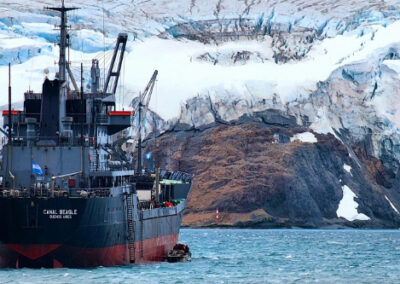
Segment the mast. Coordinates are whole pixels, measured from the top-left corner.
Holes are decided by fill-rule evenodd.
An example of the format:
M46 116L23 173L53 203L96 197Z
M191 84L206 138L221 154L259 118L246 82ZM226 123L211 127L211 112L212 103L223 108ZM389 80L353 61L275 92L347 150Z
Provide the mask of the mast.
M9 75L8 94L8 118L9 122L8 129L8 145L12 145L12 111L11 107L12 103L11 94L11 65L9 62Z
M141 124L142 118L142 108L143 106L141 101L140 101L138 106L139 118L139 126L138 135L138 139L137 162L137 174L141 175L142 173L142 139L141 135L142 123Z
M83 85L84 81L83 76L83 63L81 63L81 80L80 97L80 120L81 122L80 127L81 143L82 147L84 146L83 129L84 120L85 116L85 113L83 112L84 108L83 109L84 101L83 97L84 95L84 89Z
M83 81L84 83L83 74L83 63L81 63L81 80L80 99L80 118L79 118L81 123L80 124L81 151L81 175L84 179L84 145L83 130L84 118L85 116L83 112L83 102L84 104L83 98L84 92Z
M66 116L66 95L67 91L66 86L66 74L67 68L66 53L66 49L69 45L69 36L67 32L67 12L69 11L79 9L75 7L65 7L64 0L62 0L62 7L48 7L45 9L50 10L57 11L61 13L61 22L59 26L60 30L60 36L59 49L60 47L59 56L59 70L58 74L61 85L60 89L59 100L60 105L59 118L59 133L61 134L63 129L62 118Z
M9 71L8 100L8 135L7 156L7 161L6 176L11 178L12 182L12 187L14 187L14 177L11 172L12 166L12 111L11 106L12 102L11 91L11 65L9 62Z

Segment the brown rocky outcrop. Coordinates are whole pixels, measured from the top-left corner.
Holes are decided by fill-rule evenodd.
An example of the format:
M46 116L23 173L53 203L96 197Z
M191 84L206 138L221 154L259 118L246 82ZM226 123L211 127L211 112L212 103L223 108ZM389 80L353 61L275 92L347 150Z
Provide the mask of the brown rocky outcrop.
M376 178L379 174L379 163L372 167L373 160L351 158L347 147L332 134L325 135L313 133L318 140L315 144L289 140L294 134L311 131L303 127L274 124L270 124L258 119L247 119L240 122L225 124L214 124L202 129L183 129L165 133L156 139L147 140L147 147L162 167L189 172L195 176L183 224L189 226L281 227L299 226L304 227L338 226L365 227L397 227L400 223L399 216L392 209L384 196L388 194L393 202L397 204L397 196L394 192L379 185ZM358 221L350 222L337 216L338 205L343 196L342 185L348 185L357 195L358 211L370 217L371 221ZM344 164L350 165L352 169L351 174L343 169ZM215 218L217 207L220 213L218 223Z

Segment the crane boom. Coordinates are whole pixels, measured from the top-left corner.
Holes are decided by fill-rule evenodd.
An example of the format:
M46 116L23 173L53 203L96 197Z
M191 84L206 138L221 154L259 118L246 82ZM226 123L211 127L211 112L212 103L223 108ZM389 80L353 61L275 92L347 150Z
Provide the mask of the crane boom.
M137 134L138 140L137 172L139 174L141 174L142 170L142 139L141 134L142 126L144 119L145 119L149 104L158 73L158 70L155 70L151 78L142 94L140 94L140 98L138 106L138 116L139 114L138 121L139 121Z
M117 87L121 69L123 59L126 47L127 40L128 36L126 33L120 33L118 36L117 42L114 51L113 55L104 87L104 93L111 93L112 95L116 95L115 94ZM112 77L114 77L113 86L112 84L111 92L108 91L110 83L110 81ZM116 66L115 63L115 62L118 56L118 63Z
M158 74L158 70L155 70L145 89L141 95L140 98L139 107L143 107L143 111L141 121L139 121L139 126L140 128L142 124L146 115L151 97L155 83Z

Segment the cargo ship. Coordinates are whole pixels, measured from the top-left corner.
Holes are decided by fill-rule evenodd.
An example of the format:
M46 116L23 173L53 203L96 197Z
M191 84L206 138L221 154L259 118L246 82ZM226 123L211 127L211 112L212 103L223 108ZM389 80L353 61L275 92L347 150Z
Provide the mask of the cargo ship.
M192 175L182 172L164 170L143 166L141 135L139 130L137 158L127 161L119 158L120 154L117 150L121 143L116 137L132 125L133 117L137 115L142 120L145 103L139 103L138 109L130 111L116 109L115 95L127 41L127 34L119 34L107 75L101 89L99 64L97 60L92 60L90 91L84 92L82 74L80 89L72 73L67 53L70 43L67 15L75 7L66 7L63 2L61 6L45 8L60 15L59 59L58 71L53 80L45 77L40 94L28 90L24 95L23 110L14 110L11 106L11 82L8 89L9 101L8 110L3 110L3 132L5 137L2 153L0 180L0 267L20 268L25 267L37 268L84 267L127 265L162 260L177 242L183 213L192 181Z

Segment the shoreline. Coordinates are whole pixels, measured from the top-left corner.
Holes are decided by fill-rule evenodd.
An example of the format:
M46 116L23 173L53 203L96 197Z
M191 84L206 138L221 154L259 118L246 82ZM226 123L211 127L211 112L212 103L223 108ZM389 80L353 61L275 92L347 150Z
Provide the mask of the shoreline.
M400 230L400 226L349 226L337 224L335 225L313 226L259 226L253 225L243 226L220 224L222 225L214 224L210 224L208 225L182 225L180 229L241 229L248 230L246 229L263 230L274 230L278 229L297 230L339 230L337 231L344 230Z

